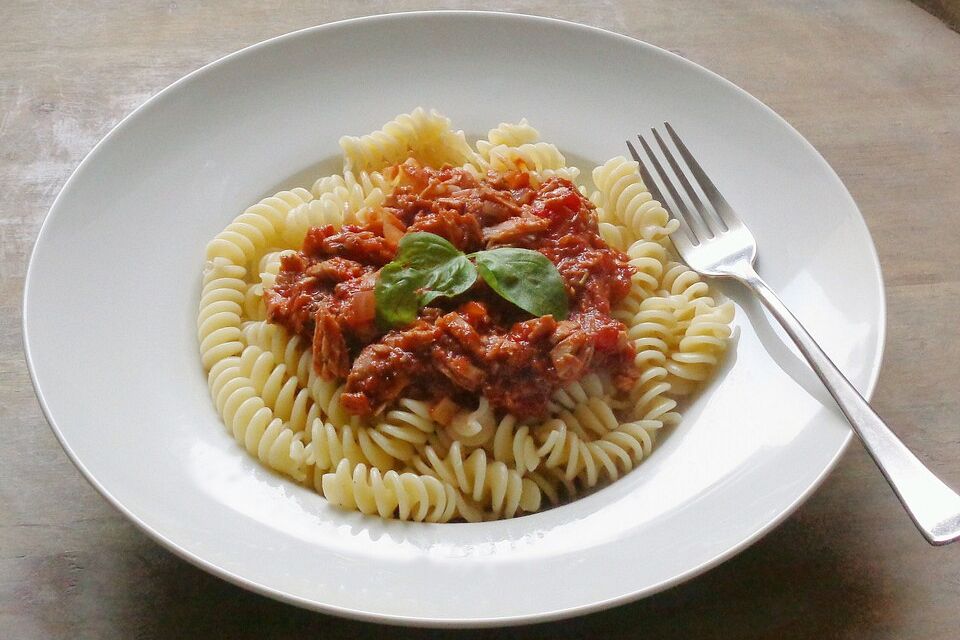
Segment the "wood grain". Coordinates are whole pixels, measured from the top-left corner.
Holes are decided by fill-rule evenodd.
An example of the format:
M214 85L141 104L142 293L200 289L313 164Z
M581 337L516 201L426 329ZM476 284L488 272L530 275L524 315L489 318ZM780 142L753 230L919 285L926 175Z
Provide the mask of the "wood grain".
M911 0L919 6L941 19L955 30L960 32L960 0Z
M46 426L30 386L21 351L20 304L27 257L42 218L67 177L93 145L127 112L181 75L236 49L300 27L371 13L435 7L433 3L405 0L380 3L289 2L280 7L254 0L223 3L134 1L126 2L7 2L0 4L0 266L0 637L9 638L330 637L393 637L824 638L956 639L960 630L960 546L930 549L913 529L867 456L855 445L821 490L787 522L738 557L690 583L640 602L566 622L505 631L429 632L390 629L313 614L250 594L199 571L155 545L118 514L78 475ZM503 9L566 18L622 32L673 50L724 75L769 104L801 131L837 170L861 208L873 234L886 277L889 312L887 351L875 403L917 453L955 487L960 485L960 334L960 35L907 1L733 2L579 1L571 2L453 2L446 7ZM83 333L64 311L64 330Z

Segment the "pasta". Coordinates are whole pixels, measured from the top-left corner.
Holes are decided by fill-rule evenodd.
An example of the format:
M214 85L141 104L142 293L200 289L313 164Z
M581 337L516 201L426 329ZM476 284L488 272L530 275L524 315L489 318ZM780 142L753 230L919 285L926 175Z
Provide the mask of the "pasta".
M532 512L539 509L541 494L536 483L498 461L489 462L485 450L480 447L465 457L460 442L454 442L446 457L442 457L431 447L426 447L423 458L418 457L413 460L413 467L424 476L433 476L459 489L464 500L474 503L474 509L467 509L464 504L460 504L460 515L469 520L478 520L484 515L493 519L513 517L520 512Z
M277 240L277 229L282 227L290 210L313 199L312 194L305 189L298 188L292 191L283 191L251 207L237 218L207 246L206 256L208 260L224 258L236 265L246 267L261 256L266 246Z
M462 131L452 131L450 120L436 112L418 108L409 114L403 114L387 124L380 130L361 137L345 136L340 139L340 145L344 152L346 171L380 171L390 166L398 164L412 157L429 166L440 166L444 164L461 165L467 163L475 163L478 159L477 153L469 147Z
M539 133L528 123L526 119L522 119L519 123L502 123L497 127L489 131L486 139L479 140L476 145L480 157L489 162L491 149L498 147L519 147L523 145L539 142Z
M620 474L620 469L629 470L632 466L632 459L623 447L608 441L606 432L600 438L592 439L581 430L562 419L555 419L542 424L538 439L542 444L537 453L544 458L544 465L549 468L562 467L565 478L570 481L580 479L586 487L592 487L597 484L601 474L605 473L610 481L616 480Z
M306 478L306 455L301 436L286 426L280 418L275 417L273 412L258 394L252 381L243 375L243 365L240 358L233 356L220 361L210 370L211 392L224 422L236 441L268 466L301 482Z
M276 320L274 292L290 284L287 265L299 257L305 245L346 229L369 228L399 237L405 227L387 212L398 190L420 168L452 167L476 182L487 176L527 175L531 187L574 183L581 174L525 120L497 125L472 147L442 114L419 108L364 136L342 136L344 173L318 178L311 187L280 192L246 209L207 245L197 323L199 350L213 402L232 438L266 466L322 494L332 505L369 515L421 522L478 521L515 517L565 502L622 477L653 452L659 433L680 421L679 402L702 386L718 367L730 342L733 305L717 298L707 284L677 259L669 239L678 225L646 189L636 163L617 156L592 170L593 187L585 211L596 209L595 234L622 256L629 277L609 314L621 331L627 362L618 371L588 368L545 391L543 415L528 415L505 409L504 399L487 392L432 397L402 393L368 411L356 411L356 391L343 374L331 375L316 363L337 356L335 341L314 344L309 332L293 330ZM587 352L556 347L556 370ZM469 326L450 333L469 342ZM512 239L514 229L501 225L493 229ZM359 294L351 304L369 304L371 298ZM564 328L562 321L554 330L561 345Z
M528 143L513 147L505 145L499 145L491 148L487 151L488 157L486 168L498 172L513 170L519 168L528 171L541 179L558 176L574 181L579 175L579 170L574 167L567 167L565 158L554 145L544 142Z
M422 522L448 522L457 512L458 493L453 487L431 476L421 476L407 472L401 473L391 470L383 473L375 467L371 468L362 463L351 466L350 461L344 458L338 464L335 472L324 474L321 481L321 491L331 503L349 509L354 509L366 514L377 514L385 518L396 517L400 519Z
M305 429L312 406L307 389L300 385L296 376L288 376L285 364L276 364L273 354L262 350L258 346L251 345L246 348L240 358L239 373L249 379L251 386L267 407L292 430L299 432Z
M198 320L198 337L202 362L204 367L209 370L215 363L241 352L243 348L242 335L239 327L246 285L243 279L247 271L242 266L230 263L229 260L221 258L213 261L208 266L204 275Z
M347 425L339 429L317 417L313 422L311 430L311 441L306 447L307 461L315 466L315 472L333 470L340 461L347 460L351 465L362 464L382 470L389 470L401 466L399 461L406 461L413 457L415 448L409 443L389 436L380 431L363 426L358 427L355 432L351 426Z
M592 198L600 209L601 220L618 223L629 229L637 240L662 240L678 228L679 224L677 220L671 218L658 201L654 200L642 181L638 171L638 163L619 156L610 160L593 171L593 180L598 190Z
M496 428L492 448L494 459L507 465L517 471L520 475L536 470L540 463L541 455L527 425L519 425L515 416L508 414L501 419Z
M496 428L496 419L493 411L487 399L481 395L477 409L471 411L465 410L458 412L452 419L447 431L453 440L467 446L481 446L490 442L494 435Z

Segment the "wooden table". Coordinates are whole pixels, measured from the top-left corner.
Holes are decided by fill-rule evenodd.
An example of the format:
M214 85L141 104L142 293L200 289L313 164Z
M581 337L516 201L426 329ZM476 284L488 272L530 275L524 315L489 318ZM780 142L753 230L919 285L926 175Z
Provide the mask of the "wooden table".
M291 2L281 9L257 0L226 3L137 2L6 2L0 5L0 354L0 638L324 637L441 636L446 633L384 628L310 613L248 593L206 574L160 548L117 513L81 478L59 447L41 415L24 366L19 329L23 275L38 226L64 181L91 147L125 114L181 75L236 49L300 27L381 11L431 8L432 3L404 0L382 3ZM794 124L835 167L861 208L876 242L887 283L890 334L875 403L913 449L954 487L960 483L960 35L908 2L652 2L578 0L570 2L459 2L452 6L503 8L584 22L641 38L701 63L750 91ZM631 605L569 621L514 630L460 633L475 637L816 638L913 638L953 640L960 637L960 547L929 548L901 511L885 482L860 447L854 445L822 489L788 521L738 557L685 585ZM64 331L80 331L64 310Z

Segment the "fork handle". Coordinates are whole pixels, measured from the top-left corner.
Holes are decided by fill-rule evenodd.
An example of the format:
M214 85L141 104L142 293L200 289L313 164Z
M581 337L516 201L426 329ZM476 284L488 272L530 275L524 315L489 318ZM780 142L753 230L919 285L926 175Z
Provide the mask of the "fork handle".
M787 307L749 264L744 264L735 277L753 290L790 336L835 400L918 528L932 545L945 545L960 538L960 496L939 479L904 445L841 372Z

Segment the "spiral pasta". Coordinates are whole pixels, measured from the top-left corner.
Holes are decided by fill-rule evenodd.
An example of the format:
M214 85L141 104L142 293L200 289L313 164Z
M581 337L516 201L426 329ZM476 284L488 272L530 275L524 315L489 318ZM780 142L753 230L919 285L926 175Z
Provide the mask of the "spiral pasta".
M386 412L374 424L370 433L371 437L377 444L381 448L395 460L399 462L409 463L412 457L422 450L423 446L435 441L437 425L431 415L429 406L425 402L404 398L398 402L396 407Z
M525 144L530 144L539 141L540 133L528 123L526 119L522 119L519 123L502 123L488 132L486 139L479 140L476 144L478 154L489 164L491 149L498 146L513 147L518 147Z
M622 251L626 251L633 238L632 232L624 226L613 222L600 221L599 225L599 229L602 239L609 245Z
M412 458L416 451L411 444L400 439L390 437L382 432L365 426L360 426L355 429L349 425L339 428L318 418L313 421L311 429L311 440L306 447L307 461L315 466L315 472L324 472L332 470L343 460L347 460L351 465L362 464L384 471L401 467L402 463Z
M361 137L343 136L339 141L345 157L345 171L380 171L387 167L400 163L411 157L428 166L477 164L479 158L467 143L463 132L453 130L449 119L436 112L418 108L408 114L402 114L386 124L382 129Z
M543 460L543 464L548 468L562 467L566 479L571 481L578 478L587 488L595 486L604 474L610 482L615 480L624 472L632 468L633 462L629 452L615 441L611 441L607 433L594 441L571 427L564 420L554 419L545 423L535 432L541 445L537 453Z
M484 445L491 441L496 430L496 417L487 399L481 395L478 406L475 410L462 410L453 416L446 430L451 439L461 443L462 446L475 447Z
M602 378L594 372L579 380L571 383L554 391L549 407L552 412L556 413L566 409L573 409L582 403L587 402L590 398L603 396L607 391Z
M277 364L273 354L251 344L242 352L239 369L240 374L249 380L254 390L262 399L265 405L292 430L298 432L303 431L309 422L317 416L317 412L306 388L302 386L295 375L288 375L287 368L282 362Z
M307 190L300 187L291 191L283 191L251 207L239 216L208 244L206 254L207 260L224 257L237 265L246 266L253 261L257 260L267 246L277 241L277 229L281 228L287 215L291 209L311 200L314 196Z
M245 322L242 327L242 336L247 345L256 346L265 351L269 351L277 362L282 362L286 367L290 371L302 381L312 379L312 357L309 343L299 336L290 336L283 327L263 321Z
M544 142L526 143L516 147L501 145L494 146L487 151L489 157L486 168L498 172L514 171L518 170L527 171L538 180L544 180L555 176L575 181L579 175L579 169L567 166L565 158L555 145Z
M462 456L462 448L459 442L453 442L446 457L441 457L429 446L425 448L422 458L418 456L413 461L412 467L424 476L433 476L459 489L467 499L480 505L482 509L494 518L511 518L522 512L532 512L539 509L541 496L539 488L535 482L508 468L503 462L497 461L490 462L484 449L476 449L467 457ZM462 513L469 520L476 518L472 514Z
M734 313L732 303L727 302L717 306L704 304L695 306L692 318L682 324L682 334L677 342L677 347L671 354L665 365L672 378L672 391L678 395L686 395L696 389L698 384L708 379L719 363L732 333L731 325Z
M213 401L231 437L266 466L314 489L334 505L371 515L420 522L477 521L514 517L568 501L624 475L651 454L660 432L680 421L678 402L701 386L719 366L730 341L733 304L717 299L706 282L679 261L668 238L678 225L645 188L636 163L619 156L594 169L592 194L601 238L626 254L634 270L629 293L610 313L624 325L634 353L636 379L613 381L600 370L556 390L548 400L546 417L535 421L496 411L481 393L473 404L458 396L431 403L411 397L400 398L377 414L363 418L348 413L343 405L344 379L324 379L314 368L311 341L268 321L264 294L275 284L284 254L301 248L308 228L324 225L340 227L370 222L401 179L393 166L413 157L425 166L453 165L480 177L487 172L528 171L535 183L555 176L574 181L580 175L555 145L543 141L527 120L497 125L471 147L445 116L418 107L365 136L343 136L344 173L318 178L310 189L296 188L264 199L238 215L207 245L197 321L199 350Z
M680 226L676 220L671 218L661 204L652 198L640 176L637 162L627 160L619 155L593 170L593 180L598 190L592 199L609 217L609 221L616 221L632 231L636 239L662 241Z
M392 182L378 172L360 172L359 177L348 171L342 176L332 176L319 179L314 185L312 191L313 199L296 206L288 212L282 232L283 242L287 248L300 249L307 230L312 227L330 225L339 230L344 224L356 224L364 221L369 211L380 205L385 197L385 193L392 189Z
M573 500L579 496L581 492L574 480L567 478L564 470L558 467L547 467L541 464L536 471L530 472L526 475L540 488L542 494L552 506Z
M243 348L240 329L242 308L245 298L246 284L244 280L246 268L233 264L223 257L209 262L204 274L198 318L198 338L202 364L207 370L222 359L240 353Z
M345 204L329 192L317 199L313 199L294 208L289 211L283 233L284 244L291 248L299 248L302 244L307 231L312 227L330 225L339 230L345 222Z
M494 459L507 465L522 475L536 470L540 463L540 453L527 425L519 425L515 416L508 414L499 421L493 439L492 448Z
M369 468L362 463L353 466L344 458L337 466L335 472L324 474L321 480L321 492L333 504L367 514L377 514L382 517L421 522L446 522L453 518L457 510L457 493L453 487L431 476L423 476L408 472L399 473L393 470L382 473L376 468Z
M626 306L657 294L664 289L664 273L668 267L669 261L666 249L663 245L652 241L638 240L630 245L626 251L630 259L629 263L636 270L632 278L632 288L627 300Z
M573 432L584 435L590 433L600 436L607 432L616 428L621 423L610 405L610 398L593 396L580 403L576 404L572 409L563 409L557 413L555 420L562 422Z
M249 321L265 321L267 313L263 293L273 286L280 269L282 256L290 251L275 250L266 252L259 262L260 281L247 284L244 302L244 317Z
M664 390L658 387L643 395L649 386L643 375L637 385L637 390L642 396L633 398L635 413L640 412L644 419L637 421L621 422L610 407L617 405L594 374L585 379L586 384L571 385L556 394L558 404L566 405L557 418L549 420L533 429L533 438L537 445L536 454L546 469L561 469L566 482L578 481L587 488L595 486L604 476L611 482L630 469L652 450L654 434L665 424L662 419L675 404L660 412L659 393Z
M345 202L350 202L356 205L364 203L379 191L381 196L391 191L394 185L392 180L379 171L363 171L355 172L346 169L342 175L324 176L315 181L311 189L312 195L318 199L327 194L339 194L340 199Z
M306 454L302 436L285 425L282 419L275 417L273 412L257 392L253 382L242 374L241 357L231 356L220 361L210 370L210 389L217 408L235 440L268 466L299 481L306 480Z

